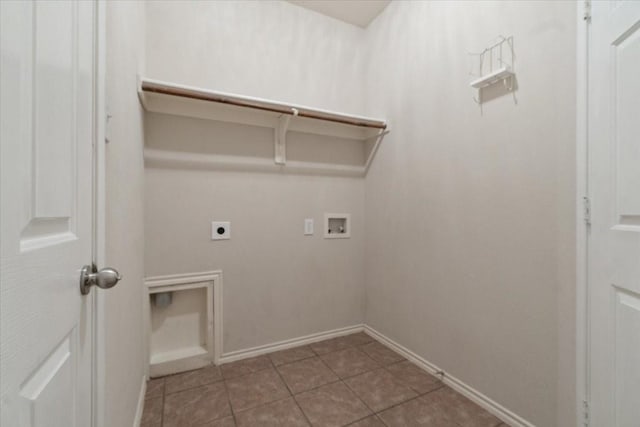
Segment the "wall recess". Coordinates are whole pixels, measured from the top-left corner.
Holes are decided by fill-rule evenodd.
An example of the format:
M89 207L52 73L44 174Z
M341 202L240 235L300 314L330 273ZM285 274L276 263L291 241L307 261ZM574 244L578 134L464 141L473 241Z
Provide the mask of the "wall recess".
M324 238L328 239L343 238L350 238L351 232L351 227L350 214L338 214L329 213L325 214L324 229Z
M218 365L222 352L222 271L212 271L208 272L150 277L145 280L149 300L147 327L149 342L150 375L152 378L201 368L213 362ZM171 293L171 300L167 305L157 304L159 295Z

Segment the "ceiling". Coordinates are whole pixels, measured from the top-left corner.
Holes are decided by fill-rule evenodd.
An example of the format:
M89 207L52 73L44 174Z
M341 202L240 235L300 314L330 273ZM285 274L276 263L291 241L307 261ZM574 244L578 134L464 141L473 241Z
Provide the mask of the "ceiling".
M290 2L299 6L312 10L339 20L365 28L371 22L384 10L391 0L287 0Z

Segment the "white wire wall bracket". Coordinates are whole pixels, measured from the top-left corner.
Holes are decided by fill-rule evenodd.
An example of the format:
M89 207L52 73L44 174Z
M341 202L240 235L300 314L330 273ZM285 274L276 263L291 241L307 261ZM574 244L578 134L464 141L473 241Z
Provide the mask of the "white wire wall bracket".
M506 37L502 36L498 36L498 41L492 44L479 53L470 53L469 55L475 60L469 75L476 77L470 83L471 87L478 90L477 97L474 97L474 101L479 104L483 103L482 91L486 88L502 82L506 90L510 92L514 91L514 77L515 79L514 64L515 56L513 44L513 36Z
M292 108L292 115L284 114L279 117L277 125L275 129L274 148L274 162L279 165L286 165L286 135L289 127L290 121L292 116L298 116L298 111L296 108Z

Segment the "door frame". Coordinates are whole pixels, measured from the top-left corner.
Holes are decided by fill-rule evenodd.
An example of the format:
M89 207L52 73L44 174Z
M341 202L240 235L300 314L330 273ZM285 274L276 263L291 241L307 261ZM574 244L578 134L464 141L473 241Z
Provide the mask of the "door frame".
M589 100L589 75L590 23L591 17L590 0L576 0L576 116L576 298L576 421L577 427L581 427L587 424L589 417L590 388L589 383L589 301L588 260L588 238L589 230L587 209L590 198L589 187L589 134L588 130Z
M92 260L97 267L106 265L106 201L105 147L107 131L106 80L106 0L96 0L95 15L95 26L94 46L95 50L94 67L94 77L95 81L94 94L94 144L93 151L94 155L93 192L93 241ZM93 306L93 326L92 377L92 427L105 427L105 332L105 295L94 288L91 293Z

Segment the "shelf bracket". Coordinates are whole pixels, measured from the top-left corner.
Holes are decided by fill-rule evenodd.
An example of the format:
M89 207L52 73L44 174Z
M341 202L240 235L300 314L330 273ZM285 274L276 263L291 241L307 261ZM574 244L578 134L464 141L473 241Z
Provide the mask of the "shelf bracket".
M389 129L381 129L377 134L369 137L364 140L368 147L368 153L365 165L365 174L367 173L375 155L385 135L391 132Z
M277 125L275 129L274 148L274 160L275 164L281 165L285 165L286 161L286 136L289 126L290 121L292 116L298 116L298 109L292 108L291 114L284 114L279 117Z

